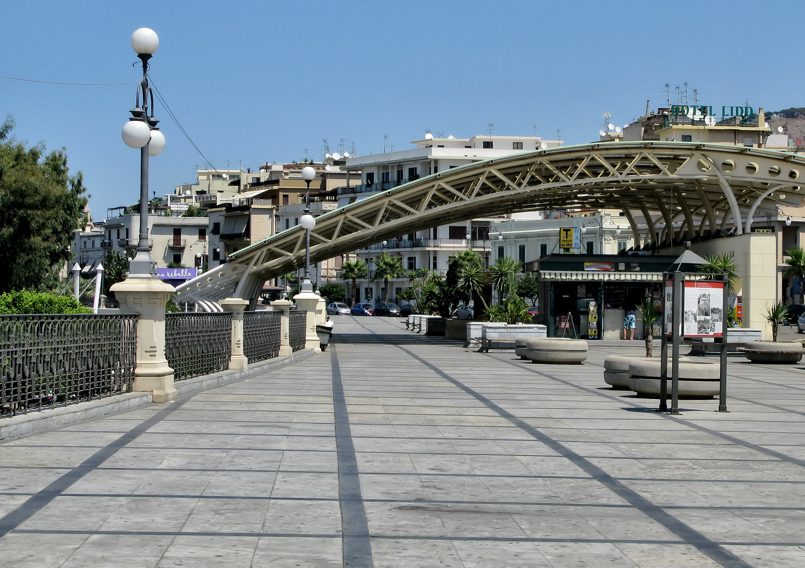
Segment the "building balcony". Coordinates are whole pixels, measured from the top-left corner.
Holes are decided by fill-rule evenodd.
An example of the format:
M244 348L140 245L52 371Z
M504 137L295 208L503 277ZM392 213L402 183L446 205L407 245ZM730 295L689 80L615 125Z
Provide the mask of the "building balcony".
M185 248L186 246L186 239L178 239L174 238L168 242L168 247L171 248Z
M139 241L139 239L118 239L118 246L122 248L129 249L136 249ZM153 249L153 240L148 240L148 247L149 251Z

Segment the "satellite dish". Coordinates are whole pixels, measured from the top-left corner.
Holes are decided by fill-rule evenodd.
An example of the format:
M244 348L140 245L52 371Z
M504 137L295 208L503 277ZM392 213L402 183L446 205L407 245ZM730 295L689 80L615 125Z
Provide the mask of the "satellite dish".
M540 149L544 150L548 148L548 147L547 143L543 142L541 143L540 144Z
M781 134L785 131L784 130L782 126L778 126L777 128L777 132Z
M341 158L341 157L340 153L336 153L338 152L332 154L332 158L335 160L340 160Z
M604 135L605 137L606 133L604 130L600 130L599 133L599 135L603 137Z
M433 134L429 132L425 134L425 140L432 140L433 138Z
M186 196L190 196L192 194L191 191L192 190L187 189L186 191L185 189L184 195Z
M448 135L447 139L449 140L453 140L454 138L455 137L451 134L452 135Z
M330 153L326 153L325 156L326 159L328 159L332 157Z
M716 122L716 121L715 117L709 115L705 117L705 124L709 126L714 126Z
M616 127L615 131L619 134L623 132L622 131L621 127Z
M344 158L347 159L351 157L349 153L347 152L344 153Z
M614 130L615 128L614 124L610 123L607 126L608 130Z

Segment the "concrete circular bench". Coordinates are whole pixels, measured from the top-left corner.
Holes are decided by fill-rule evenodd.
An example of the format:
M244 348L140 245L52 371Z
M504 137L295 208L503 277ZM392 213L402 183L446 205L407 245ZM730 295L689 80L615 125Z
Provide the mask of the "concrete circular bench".
M604 381L616 389L628 389L630 376L630 364L632 360L639 360L644 358L634 356L616 355L609 355L604 362Z
M711 397L719 394L720 386L719 382L720 374L720 367L714 360L713 362L694 359L679 359L679 396L688 398L703 397ZM656 359L631 360L629 370L631 375L628 388L634 391L639 395L650 396L659 396L661 387L661 359ZM668 396L671 396L671 383L672 361L668 360Z
M528 339L529 338L519 337L514 339L514 347L515 355L523 359L527 359L526 355Z
M797 363L800 359L805 351L802 343L798 341L784 342L762 341L756 341L751 344L741 349L746 357L752 362L763 363L788 364Z
M567 338L536 338L528 340L525 354L527 359L535 363L566 364L581 364L586 360L588 349L587 341Z

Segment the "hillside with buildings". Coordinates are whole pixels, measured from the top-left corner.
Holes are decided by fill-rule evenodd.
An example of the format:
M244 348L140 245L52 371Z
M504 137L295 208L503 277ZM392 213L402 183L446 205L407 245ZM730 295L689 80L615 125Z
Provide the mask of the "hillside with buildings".
M772 132L777 132L779 127L783 128L783 133L787 134L795 146L797 150L805 149L805 107L794 107L769 113L766 117Z

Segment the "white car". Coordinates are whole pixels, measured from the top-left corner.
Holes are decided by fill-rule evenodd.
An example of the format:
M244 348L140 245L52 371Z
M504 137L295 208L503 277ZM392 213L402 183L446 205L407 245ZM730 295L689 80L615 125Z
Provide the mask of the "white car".
M350 315L350 308L346 304L339 302L334 302L327 305L326 310L328 315Z

